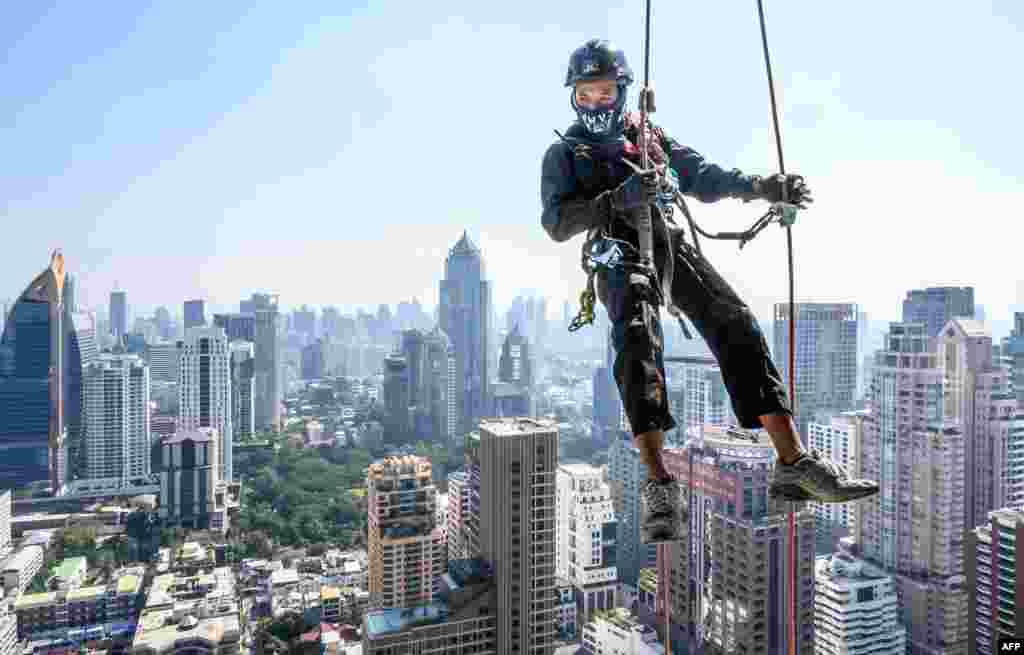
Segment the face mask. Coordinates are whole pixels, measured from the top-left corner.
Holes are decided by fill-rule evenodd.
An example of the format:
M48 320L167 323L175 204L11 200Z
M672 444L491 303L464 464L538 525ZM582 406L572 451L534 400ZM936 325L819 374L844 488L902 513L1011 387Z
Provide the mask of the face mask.
M571 106L577 114L579 121L588 132L598 139L616 138L621 135L624 128L623 113L626 97L625 85L620 84L618 88L619 93L615 102L610 105L600 106L592 109L581 107L576 103L574 89L571 98Z

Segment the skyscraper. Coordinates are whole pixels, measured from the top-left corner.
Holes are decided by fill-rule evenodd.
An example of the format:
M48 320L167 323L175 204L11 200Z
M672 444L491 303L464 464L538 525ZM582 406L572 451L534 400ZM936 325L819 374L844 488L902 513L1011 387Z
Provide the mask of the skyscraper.
M510 655L516 652L534 655L551 655L558 626L555 611L555 577L556 483L558 432L554 422L529 419L486 419L481 422L479 433L471 433L467 440L466 457L470 489L469 527L472 554L494 564L498 592L495 655Z
M557 474L556 576L572 583L576 600L578 621L581 623L590 619L596 611L616 608L617 568L617 523L609 484L603 480L602 472L591 465L580 463L560 464Z
M468 479L465 471L457 471L449 474L447 479L448 499L446 538L448 557L449 561L469 559L468 540L465 534L465 519L469 511L469 496Z
M409 398L410 388L408 367L404 357L400 355L391 355L384 360L385 376L383 394L383 398L386 416L385 421L385 440L392 444L401 443L408 438L410 431Z
M436 438L449 442L456 437L458 416L457 412L455 367L456 361L454 349L447 336L439 327L435 327L424 338L427 360L426 373L427 401L431 418L432 431Z
M789 645L788 621L793 603L789 583L788 549L795 548L797 556L796 579L796 617L797 653L812 653L814 636L814 514L807 508L796 512L796 544L790 544L786 504L770 501L767 492L776 457L768 436L721 426L705 426L702 432L691 428L686 448L667 448L664 454L666 467L684 488L684 505L691 509L684 540L659 550L659 608L664 608L663 582L669 583L668 599L674 631L672 642L684 640L692 625L706 655L723 655L740 652L786 653Z
M32 483L42 486L48 483L54 493L59 493L66 482L67 445L65 441L65 387L63 286L65 278L64 258L57 250L52 256L49 266L33 280L15 302L8 315L0 343L0 446L4 455L0 460L0 488L23 488Z
M303 305L300 309L294 310L292 314L292 331L303 335L306 339L311 340L316 337L316 329L317 319L315 309Z
M867 412L847 412L831 418L829 423L809 422L806 437L806 444L810 449L819 451L822 455L844 467L847 471L855 474L859 469L859 461L855 449L863 440L861 434ZM818 541L818 553L834 553L839 539L848 536L853 523L852 503L824 503L812 502L808 504L813 510L817 519L815 523Z
M640 458L639 450L623 432L615 432L609 450L609 462L608 475L613 494L620 501L615 508L617 516L617 554L616 568L619 581L636 590L641 569L653 564L656 550L654 546L641 544L641 506L640 491L648 476L647 468Z
M1009 360L1012 371L1012 378L1017 399L1023 409L1024 407L1024 312L1014 312L1014 326L1009 336L1005 337L1002 342L1002 355Z
M128 334L128 311L127 294L123 291L112 291L110 295L110 334L117 339L121 339Z
M899 589L905 625L909 627L908 641L915 652L964 649L967 639L967 594L963 586L962 545L969 492L965 482L967 465L963 425L946 421L945 371L930 340L926 323L891 323L884 349L878 352L867 400L871 410L864 421L860 477L879 481L879 495L853 505L855 540L859 547L857 554L893 576ZM928 622L914 619L928 615Z
M679 415L680 430L684 431L690 428L700 429L706 425L737 425L732 406L720 369L714 360L710 359L704 362L685 363L682 368L683 394L682 411ZM680 434L680 439L685 440L685 436Z
M498 364L498 382L492 386L491 395L493 403L487 414L501 417L530 416L534 414L533 391L533 361L531 344L521 333L517 324L504 339Z
M186 333L181 358L179 390L180 395L178 431L193 432L201 428L214 428L220 441L217 445L218 480L231 481L233 477L233 435L231 395L231 353L228 340L221 328L193 328Z
M223 440L215 428L205 427L196 430L176 432L173 436L165 437L161 443L161 465L160 518L165 525L176 525L189 528L226 530L228 526L228 510L236 505L219 475L221 456L216 450Z
M279 316L277 295L253 294L251 301L243 301L243 306L249 308L255 316L254 334L255 354L254 374L255 378L255 390L254 403L256 415L255 420L257 430L280 430L280 416L282 396Z
M974 287L931 287L924 289L908 290L902 306L902 323L925 323L928 337L935 337L951 318L975 319Z
M242 440L255 434L254 395L254 346L251 342L243 341L230 341L231 361L231 417L235 440Z
M213 315L213 325L224 329L227 337L230 341L241 340L255 342L256 319L255 314L229 313L218 313Z
M498 379L503 382L513 383L528 389L533 386L532 360L530 355L531 349L529 341L520 331L519 326L515 325L504 341L499 362Z
M969 628L968 655L980 655L999 652L995 649L1001 639L1024 638L1024 582L1020 579L1024 571L1024 508L1002 508L989 513L986 522L969 531L964 545L969 603Z
M185 301L183 307L184 329L187 330L193 327L205 327L206 323L205 310L205 301L200 299Z
M478 420L486 415L489 402L491 343L491 283L487 281L484 262L480 251L469 239L465 232L449 252L445 265L445 275L440 285L439 325L454 346L456 359L455 378L458 384L455 398L459 421L459 431L463 434L475 429Z
M85 424L81 476L83 480L102 481L124 488L133 481L149 478L151 471L150 433L149 412L150 387L149 370L138 355L102 355L85 370L83 382L83 401Z
M1024 453L1013 448L1016 437L1015 428L1019 427L1017 399L1013 393L1010 367L993 358L992 338L984 324L973 319L953 318L945 325L936 338L937 362L944 370L944 421L960 426L965 438L965 484L968 500L965 510L964 525L969 528L984 523L990 511L1009 505L1011 496L1024 489L1024 470L1012 470L1024 465Z
M180 352L176 341L162 341L155 343L147 344L145 350L146 359L150 373L151 382L177 382L178 378Z
M857 382L858 314L857 305L849 303L796 303L796 423L801 433L805 433L808 422L821 410L844 411L854 409ZM789 340L789 303L776 303L773 330L774 345L773 355L784 381L788 384Z
M815 564L816 583L815 606L815 653L842 653L850 655L904 655L906 646L906 630L901 623L900 607L893 579L884 572L842 551L818 558Z
M64 352L65 422L68 464L67 479L72 480L81 475L82 455L84 451L86 435L85 435L83 403L83 374L85 369L98 358L99 352L94 316L86 312L70 312L70 306L65 303L64 321L65 341Z
M424 458L414 456L391 457L370 465L367 475L368 505L368 558L370 603L373 608L405 608L429 602L437 588L438 579L447 568L447 551L444 539L444 527L437 522L437 493L433 483L431 463Z

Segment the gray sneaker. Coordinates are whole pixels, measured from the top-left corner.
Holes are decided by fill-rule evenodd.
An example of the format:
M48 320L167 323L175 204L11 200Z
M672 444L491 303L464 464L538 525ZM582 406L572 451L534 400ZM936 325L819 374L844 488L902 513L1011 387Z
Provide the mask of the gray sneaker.
M689 515L681 509L681 491L678 481L674 479L662 483L650 478L643 487L642 494L643 515L641 526L641 541L645 544L679 541L680 525Z
M839 465L822 456L817 450L803 455L791 465L784 465L777 461L768 495L785 501L815 501L829 503L844 503L872 496L879 492L878 483L867 480L851 479L845 470Z

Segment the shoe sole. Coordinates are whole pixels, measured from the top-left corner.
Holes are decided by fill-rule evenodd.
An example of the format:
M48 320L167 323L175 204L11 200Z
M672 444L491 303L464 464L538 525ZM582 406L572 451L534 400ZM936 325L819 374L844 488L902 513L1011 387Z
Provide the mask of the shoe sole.
M787 484L769 487L768 496L775 499L790 502L799 502L814 501L834 504L852 502L865 499L879 493L879 488L870 489L866 488L840 494L826 495L816 493L799 484Z

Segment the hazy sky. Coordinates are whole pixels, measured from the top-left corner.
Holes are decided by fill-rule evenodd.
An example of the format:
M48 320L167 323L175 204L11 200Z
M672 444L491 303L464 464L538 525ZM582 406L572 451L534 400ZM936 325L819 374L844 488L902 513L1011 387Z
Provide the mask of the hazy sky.
M256 290L278 291L284 305L374 305L418 296L427 308L435 306L444 255L465 228L483 249L499 308L525 287L574 304L584 279L578 267L580 241L555 245L540 227L539 171L544 149L573 119L563 81L568 54L588 37L608 37L626 50L638 74L642 68L643 2L317 2L267 3L257 10L232 2L117 3L9 3L0 22L0 298L15 296L61 246L70 271L79 274L84 302L99 306L118 282L138 312L200 296L225 307ZM1020 62L1024 61L1024 5L1018 1L943 3L866 0L852 3L765 2L781 109L787 167L806 176L817 201L795 227L798 297L807 300L860 302L876 318L897 318L905 289L936 284L972 284L993 319L1024 302L1024 238ZM716 163L763 175L777 169L754 0L696 3L655 0L652 61L660 125ZM734 244L706 244L705 251L762 316L786 293L784 233L774 225L740 254ZM731 200L708 206L692 201L697 218L709 230L739 230L756 220L763 207Z

